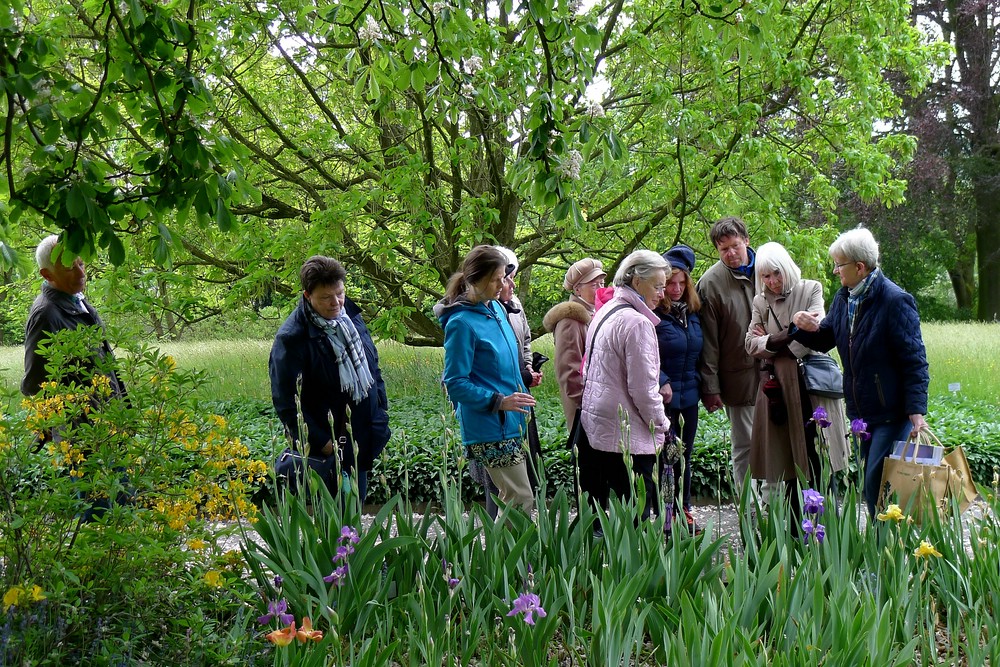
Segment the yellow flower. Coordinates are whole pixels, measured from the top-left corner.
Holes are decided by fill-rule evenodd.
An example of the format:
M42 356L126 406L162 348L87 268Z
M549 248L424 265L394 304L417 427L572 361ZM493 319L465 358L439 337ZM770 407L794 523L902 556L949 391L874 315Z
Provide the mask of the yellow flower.
M224 584L222 573L216 570L210 570L204 574L204 580L207 585L213 588L221 588Z
M188 548L194 551L202 550L206 548L206 544L203 540L195 538L188 541L187 544Z
M877 514L878 521L893 521L898 522L902 521L907 517L903 514L899 505L892 504L887 507L886 512Z
M16 606L25 591L21 586L13 586L4 594L2 602L5 612L9 611L10 608Z
M39 585L33 585L30 595L30 601L37 602L46 599L42 589Z
M921 541L920 546L914 550L914 556L918 558L925 558L930 556L934 556L939 558L943 555L938 551L927 541Z

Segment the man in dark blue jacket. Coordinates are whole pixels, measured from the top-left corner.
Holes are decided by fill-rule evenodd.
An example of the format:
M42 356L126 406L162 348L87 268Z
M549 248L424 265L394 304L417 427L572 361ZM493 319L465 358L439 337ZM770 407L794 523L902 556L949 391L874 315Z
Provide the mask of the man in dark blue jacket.
M305 437L310 454L328 456L335 452L334 441L338 444L344 472L356 469L360 498L363 504L367 490L367 474L390 437L385 386L379 368L377 351L357 306L346 297L344 283L346 272L340 263L330 257L312 256L300 269L300 280L303 291L300 303L279 329L271 350L269 368L273 404L290 440L301 448L301 438ZM300 435L296 399L298 395L305 432Z
M914 298L887 278L878 267L878 244L868 229L859 228L843 233L831 246L829 252L843 287L836 294L826 317L821 321L816 313L801 312L794 314L790 337L814 350L827 351L836 345L844 368L844 388L848 417L864 420L870 438L861 445L865 462L864 494L870 515L874 517L881 488L883 464L896 441L906 440L911 431L925 430L929 379L928 364Z

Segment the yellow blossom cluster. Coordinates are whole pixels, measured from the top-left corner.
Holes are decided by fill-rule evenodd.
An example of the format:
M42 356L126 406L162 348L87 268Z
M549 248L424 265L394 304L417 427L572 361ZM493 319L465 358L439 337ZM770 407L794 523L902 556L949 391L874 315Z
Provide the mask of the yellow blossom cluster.
M204 580L207 585L212 588L221 588L224 584L223 574L217 570L210 570L205 573Z
M63 440L58 443L50 442L47 446L47 450L52 457L52 466L58 469L69 468L70 477L81 478L85 475L81 466L85 462L86 458L83 448L75 445L68 440Z
M37 585L25 586L15 585L8 590L4 595L2 599L3 612L6 613L11 607L22 606L30 602L37 602L46 599L41 587Z

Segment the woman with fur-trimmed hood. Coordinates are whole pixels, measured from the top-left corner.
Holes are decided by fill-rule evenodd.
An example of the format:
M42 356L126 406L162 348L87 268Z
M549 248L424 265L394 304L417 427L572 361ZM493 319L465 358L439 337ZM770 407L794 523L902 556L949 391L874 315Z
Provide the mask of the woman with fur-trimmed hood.
M595 312L595 296L598 289L604 286L606 274L600 261L592 258L583 258L569 267L563 283L565 289L572 293L568 300L556 305L548 311L543 319L544 328L553 334L555 350L554 365L567 427L571 432L576 411L581 405L583 392L582 364L585 348L586 332Z

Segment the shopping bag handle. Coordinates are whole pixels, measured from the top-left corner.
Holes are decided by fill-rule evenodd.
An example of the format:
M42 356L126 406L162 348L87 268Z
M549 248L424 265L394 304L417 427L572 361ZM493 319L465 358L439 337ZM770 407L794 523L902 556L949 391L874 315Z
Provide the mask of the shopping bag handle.
M916 463L917 455L920 444L932 445L935 443L943 449L946 449L935 434L931 431L929 427L926 427L919 431L911 431L908 437L908 442L913 442L914 444L911 460L911 462Z

